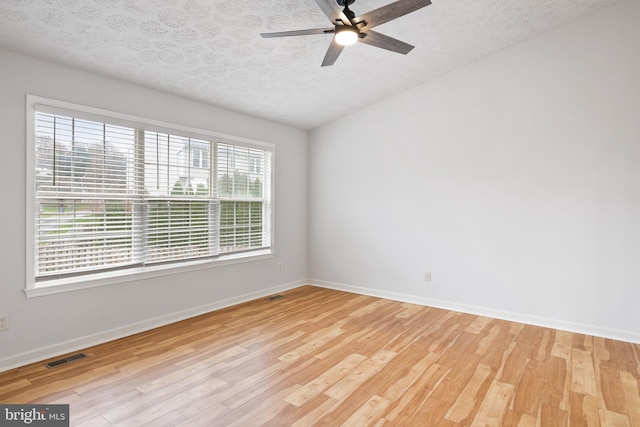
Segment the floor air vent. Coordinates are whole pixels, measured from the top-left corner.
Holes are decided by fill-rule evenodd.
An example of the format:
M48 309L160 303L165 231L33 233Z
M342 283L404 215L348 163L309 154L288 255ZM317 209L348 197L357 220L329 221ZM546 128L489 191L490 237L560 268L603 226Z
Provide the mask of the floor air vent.
M284 297L281 295L273 295L275 296L271 296L266 299L271 300L276 300Z
M54 361L48 362L44 364L47 368L51 368L69 363L76 360L82 359L87 357L87 355L83 353L79 353L74 355Z

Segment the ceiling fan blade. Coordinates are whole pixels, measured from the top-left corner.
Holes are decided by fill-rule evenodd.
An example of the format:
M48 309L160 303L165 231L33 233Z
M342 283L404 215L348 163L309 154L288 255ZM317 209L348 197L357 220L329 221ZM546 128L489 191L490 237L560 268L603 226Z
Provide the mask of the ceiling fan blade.
M344 47L336 42L333 38L332 41L327 51L321 66L329 66L333 65L342 51Z
M431 0L398 0L396 2L386 5L357 17L355 21L360 22L364 21L366 25L360 29L364 31L415 11L431 4Z
M415 47L411 45L396 39L374 31L369 30L359 40L359 42L387 50L406 55Z
M349 19L343 12L334 0L315 0L317 4L326 16L330 19L333 24L340 22L344 25L352 26Z
M299 30L278 32L266 33L259 34L264 38L286 37L291 36L313 35L320 34L334 33L336 29L332 28L324 28L320 29L315 29Z

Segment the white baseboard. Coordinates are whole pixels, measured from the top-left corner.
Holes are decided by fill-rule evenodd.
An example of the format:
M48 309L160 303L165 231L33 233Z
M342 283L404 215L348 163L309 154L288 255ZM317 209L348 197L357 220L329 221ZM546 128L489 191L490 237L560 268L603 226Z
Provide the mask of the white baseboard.
M270 288L211 303L132 324L122 327L75 339L54 345L41 348L0 359L0 372L77 351L96 345L142 332L224 308L289 290L305 285L307 281L303 280Z
M561 330L640 344L640 334L616 329L603 328L598 326L571 322L529 315L458 303L391 292L368 288L354 286L338 283L309 279L308 284L320 287L387 299L466 313L516 322Z

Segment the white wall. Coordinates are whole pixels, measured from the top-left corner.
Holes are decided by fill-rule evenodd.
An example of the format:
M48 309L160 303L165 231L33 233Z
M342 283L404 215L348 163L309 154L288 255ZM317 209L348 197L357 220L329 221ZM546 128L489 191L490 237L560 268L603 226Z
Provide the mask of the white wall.
M640 137L640 2L626 1L507 50L313 131L310 136L309 271L312 282L322 285L640 342ZM433 281L426 285L422 273L432 271Z
M3 185L3 201L0 213L0 313L10 313L12 327L7 331L0 331L0 370L81 347L90 342L99 341L197 313L203 309L209 309L298 285L306 280L307 156L307 133L303 131L96 75L0 50L0 181ZM219 267L182 274L67 293L30 298L25 297L25 94L33 94L241 137L271 142L276 145L275 230L276 254L272 259ZM276 268L279 262L283 264L282 272Z

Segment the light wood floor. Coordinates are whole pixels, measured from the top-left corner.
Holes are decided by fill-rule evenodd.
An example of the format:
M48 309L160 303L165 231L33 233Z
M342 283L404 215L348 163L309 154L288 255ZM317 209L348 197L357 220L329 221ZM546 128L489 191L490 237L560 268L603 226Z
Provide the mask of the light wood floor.
M307 286L284 293L282 299L253 301L85 350L90 357L48 370L38 363L0 374L0 403L70 403L72 425L87 426L116 425L189 426L337 426L341 425L406 426L640 426L640 345L633 344Z

